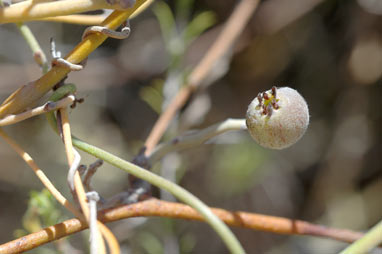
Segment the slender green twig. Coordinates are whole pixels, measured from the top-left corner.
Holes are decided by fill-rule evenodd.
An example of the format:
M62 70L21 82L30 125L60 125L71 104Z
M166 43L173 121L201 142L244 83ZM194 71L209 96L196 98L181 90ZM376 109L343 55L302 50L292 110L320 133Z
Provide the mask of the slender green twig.
M245 123L245 119L229 119L209 127L202 130L197 131L193 131L182 136L177 137L167 143L162 144L156 147L154 151L148 156L148 161L151 166L157 161L167 154L171 152L178 151L201 145L210 139L223 133L228 131L237 130L244 130L247 128Z
M221 32L208 51L197 65L192 71L188 77L187 84L180 89L176 96L173 98L164 111L157 120L145 142L145 155L150 154L161 139L169 124L181 107L185 104L188 99L203 82L212 69L215 63L219 61L227 52L241 33L258 5L259 0L241 0L235 8L223 28Z
M79 149L113 165L133 175L150 183L171 193L180 200L189 205L198 211L218 234L232 253L246 253L238 240L230 230L216 215L212 213L209 207L207 206L200 200L192 194L178 185L134 164L120 158L97 147L86 143L75 137L72 137L73 145ZM63 86L56 90L49 99L51 102L61 98L61 96L75 90L75 86L68 86L70 87ZM53 112L47 114L48 121L55 131L58 132L56 119Z
M356 241L345 249L338 254L357 254L366 253L375 247L382 243L382 221L381 221L377 224L371 229L360 239Z
M220 236L232 253L246 253L237 239L225 224L215 215L211 211L205 204L196 197L178 185L131 163L122 159L99 148L88 144L74 137L73 138L73 145L80 149L117 167L124 170L129 173L171 193L180 200L197 210Z
M40 46L37 40L28 26L21 22L16 24L20 32L31 49L33 53L33 56L35 60L39 65L42 69L44 75L47 71L48 73L49 65L46 56Z

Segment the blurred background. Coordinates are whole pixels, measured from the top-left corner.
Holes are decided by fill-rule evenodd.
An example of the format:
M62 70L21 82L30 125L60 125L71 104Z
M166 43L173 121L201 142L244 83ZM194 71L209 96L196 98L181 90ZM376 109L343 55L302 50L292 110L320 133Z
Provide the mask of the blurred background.
M218 137L208 144L184 152L167 155L153 170L187 189L211 206L304 220L329 226L365 231L382 219L381 113L382 41L382 2L370 0L291 0L268 0L261 2L253 17L233 47L214 68L201 88L191 99L171 125L163 140L168 140L191 129L200 129L229 118L243 118L248 105L257 94L274 86L289 86L298 90L308 102L311 120L307 133L296 145L282 151L265 149L257 145L246 132L231 132ZM79 97L85 98L85 102L70 113L73 133L80 138L130 161L138 152L160 113L180 88L190 71L205 54L239 1L197 0L177 0L173 1L156 1L150 9L131 21L132 35L124 41L109 39L91 55L84 71L70 73L67 82L77 84ZM5 142L0 141L0 242L4 243L26 233L71 217L42 190L42 185L32 171ZM212 229L204 223L160 218L137 218L109 224L122 246L123 253L227 253L225 246ZM65 180L67 169L65 153L61 141L51 130L42 115L4 129L17 140L66 196L70 196ZM0 28L0 96L1 102L20 86L41 76L41 71L33 60L32 53L14 24L2 24ZM236 228L232 228L248 253L292 253L325 254L335 253L345 247L344 243L311 237L277 235ZM57 48L65 55L80 41L84 26L58 23L30 22L29 26L48 55L50 37L55 39ZM93 180L93 186L105 199L127 188L127 173L105 164L97 172ZM88 237L86 232L75 239L71 238L41 247L28 253L85 253ZM96 160L82 152L83 163L91 163ZM175 200L170 194L162 192L161 197L167 200Z

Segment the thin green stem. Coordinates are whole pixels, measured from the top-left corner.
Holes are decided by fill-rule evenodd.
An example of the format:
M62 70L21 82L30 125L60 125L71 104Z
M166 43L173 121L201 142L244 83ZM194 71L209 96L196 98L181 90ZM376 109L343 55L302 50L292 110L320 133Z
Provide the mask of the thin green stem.
M345 249L338 254L343 254L368 253L368 251L382 243L382 221L381 221L377 224L371 229L361 238L350 245Z
M145 169L120 158L95 146L88 144L73 136L72 137L73 145L79 149L113 165L129 173L171 193L180 200L189 205L199 212L223 240L230 251L235 254L246 253L240 243L231 231L226 224L225 224L200 200L192 194L178 185ZM75 92L75 86L73 85L69 86L65 85L56 90L48 100L55 101L61 98L69 92ZM49 112L47 115L48 121L52 128L57 132L57 122L53 112Z
M157 161L167 154L173 152L182 150L187 149L201 145L212 138L229 131L236 130L244 130L248 127L246 127L245 119L231 119L229 118L222 122L201 130L191 132L181 136L175 138L169 142L157 146L155 149L148 157L149 164L152 165Z
M42 69L43 74L47 73L49 69L49 67L46 56L40 46L37 40L28 26L21 22L16 24L20 32L31 49L33 53L33 56L35 60L39 65Z
M222 239L231 252L232 253L245 253L245 252L241 245L234 235L230 230L227 225L222 222L217 216L213 214L208 206L207 206L200 200L192 194L178 185L159 176L154 174L149 171L129 162L122 159L99 148L88 144L74 137L72 137L73 145L78 148L121 169L122 169L129 173L171 193L180 200L189 205L199 212L206 220Z

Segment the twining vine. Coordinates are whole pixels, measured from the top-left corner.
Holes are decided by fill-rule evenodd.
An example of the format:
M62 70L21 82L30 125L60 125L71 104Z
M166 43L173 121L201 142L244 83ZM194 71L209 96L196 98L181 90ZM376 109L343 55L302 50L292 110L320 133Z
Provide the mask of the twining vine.
M68 181L73 197L73 201L78 204L79 208L60 193L28 153L0 128L0 135L25 161L33 170L43 184L59 202L77 218L47 228L19 239L0 245L0 253L16 253L26 251L90 227L90 253L107 253L107 247L111 253L120 253L120 248L115 236L103 223L138 216L158 216L205 221L216 231L231 253L245 253L243 247L227 225L238 226L277 233L320 236L354 243L340 254L360 253L378 245L382 241L377 237L381 234L382 224L378 224L365 235L352 231L327 228L305 222L243 212L230 212L220 209L211 209L198 198L180 186L147 170L152 165L168 153L200 145L209 139L227 131L238 130L248 130L259 144L270 148L281 149L291 145L298 141L306 131L309 121L308 105L298 92L292 89L275 87L258 95L250 105L245 119L230 119L192 134L180 136L169 142L157 145L171 121L193 92L197 90L214 65L233 44L244 28L259 4L258 0L241 0L226 23L224 28L208 52L187 78L186 85L181 89L158 119L146 141L145 146L132 163L79 139L72 135L67 108L80 100L75 97L76 87L72 84L65 84L66 76L72 71L82 70L88 56L109 37L120 39L127 38L130 32L128 19L137 15L149 7L154 0L73 0L36 2L31 0L10 4L2 0L0 4L0 23L15 23L32 50L35 61L41 66L43 74L40 78L20 87L0 105L0 126L10 125L40 114L46 114L49 123L61 138L64 144L69 167ZM131 204L116 206L96 213L100 195L83 182L89 180L88 175L79 169L81 158L75 148L90 154L127 172L132 176L168 191L187 205L162 201L150 198L147 185L137 185L128 193ZM80 43L64 58L55 48L52 40L52 52L53 60L50 68L44 53L30 29L22 22L40 20L95 25L86 29ZM114 9L110 16L97 15L91 16L78 13L101 9ZM27 109L53 89L54 91L48 102L33 109ZM115 31L121 24L125 24L120 31ZM147 201L139 201L142 196Z

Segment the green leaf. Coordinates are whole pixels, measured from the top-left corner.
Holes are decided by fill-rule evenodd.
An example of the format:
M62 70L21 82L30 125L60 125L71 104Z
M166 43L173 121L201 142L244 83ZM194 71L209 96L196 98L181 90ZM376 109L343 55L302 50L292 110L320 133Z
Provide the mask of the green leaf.
M190 11L194 2L194 0L180 0L176 1L176 15L177 19L183 20L185 21L189 19Z
M144 87L140 90L139 94L140 98L148 104L153 110L159 114L160 114L162 109L161 108L163 100L162 92L163 86L163 80L153 80L153 85Z
M216 23L216 18L215 14L211 11L204 11L193 18L193 19L189 24L185 30L183 35L186 43L187 44L191 43L192 41L206 30Z
M164 253L163 248L163 246L160 240L154 235L150 233L146 232L142 232L139 236L139 240L143 248L145 249L147 253L157 253L159 254Z
M249 189L263 178L265 172L261 171L265 168L260 166L266 161L266 151L258 146L255 142L242 142L244 143L217 146L214 151L213 158L214 180L212 184L216 194L220 196L231 197L235 195L239 195Z
M163 38L166 44L167 47L168 45L170 40L175 26L175 22L174 17L170 8L165 2L161 1L159 1L154 7L153 9L154 13L157 17L163 36Z

